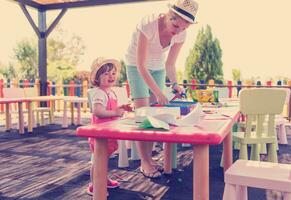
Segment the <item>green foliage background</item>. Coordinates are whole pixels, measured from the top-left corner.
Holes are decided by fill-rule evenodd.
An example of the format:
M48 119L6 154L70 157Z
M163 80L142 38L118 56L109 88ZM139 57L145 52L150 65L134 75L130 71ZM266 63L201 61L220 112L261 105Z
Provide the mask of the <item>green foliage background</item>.
M59 28L57 28L52 36L48 38L47 43L47 68L48 80L55 81L60 81L69 80L73 79L74 75L84 53L85 47L82 40L79 36L74 35L70 35L63 30ZM0 73L7 79L17 78L18 79L34 79L38 78L38 57L37 38L29 39L25 38L17 42L16 46L13 50L13 54L14 61L7 66L1 67Z
M214 38L211 29L209 25L204 29L199 30L194 47L190 51L189 55L186 60L186 74L188 81L193 79L200 80L205 80L207 83L209 79L213 79L216 81L223 80L223 70L222 68L223 64L221 59L222 57L222 51L218 39Z

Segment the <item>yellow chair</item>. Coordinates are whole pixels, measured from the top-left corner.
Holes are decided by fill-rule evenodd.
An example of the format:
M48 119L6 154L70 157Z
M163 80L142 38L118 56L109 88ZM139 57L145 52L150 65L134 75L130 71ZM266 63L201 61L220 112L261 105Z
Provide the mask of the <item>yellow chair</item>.
M282 89L260 88L253 89L246 89L241 91L239 96L240 102L240 112L246 116L246 121L245 130L242 132L233 132L233 141L240 144L240 151L239 158L247 160L248 158L247 145L250 144L251 146L251 154L250 156L251 160L260 160L260 146L267 143L268 151L268 160L272 162L277 162L277 154L276 150L277 142L277 138L275 134L275 115L281 113L283 109L284 101L285 103L286 92ZM255 128L253 124L254 120L256 124ZM265 124L268 127L264 127Z

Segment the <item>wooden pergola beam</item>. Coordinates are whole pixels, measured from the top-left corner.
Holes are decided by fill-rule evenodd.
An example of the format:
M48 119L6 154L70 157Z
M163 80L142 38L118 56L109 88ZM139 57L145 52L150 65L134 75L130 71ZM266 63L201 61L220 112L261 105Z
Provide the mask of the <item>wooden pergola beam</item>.
M144 2L159 1L166 1L164 0L74 0L70 1L66 0L13 0L18 2L37 9L40 10L51 10L69 8L76 8L85 7L105 5L115 4L130 3Z

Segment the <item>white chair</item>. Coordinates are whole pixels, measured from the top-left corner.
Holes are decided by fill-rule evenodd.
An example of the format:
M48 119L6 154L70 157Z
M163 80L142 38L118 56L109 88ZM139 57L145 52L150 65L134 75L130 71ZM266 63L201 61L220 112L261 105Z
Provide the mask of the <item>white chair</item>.
M224 177L225 185L223 197L223 200L248 200L247 187L254 187L259 188L279 191L283 193L284 200L291 200L291 165L287 164L282 164L276 163L255 161L241 160L237 160L225 173Z
M277 129L278 143L281 144L288 144L287 136L287 132L285 127L288 122L288 121L282 114L280 115L276 115L275 122ZM286 88L288 89L284 89L286 92L286 96L284 108L283 110L287 110L289 105L290 95L290 89Z

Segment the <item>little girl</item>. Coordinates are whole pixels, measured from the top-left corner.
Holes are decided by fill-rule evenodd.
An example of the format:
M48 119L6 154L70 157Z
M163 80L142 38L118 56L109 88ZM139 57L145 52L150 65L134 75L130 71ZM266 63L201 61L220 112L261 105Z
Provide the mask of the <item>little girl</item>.
M88 92L88 96L92 106L92 118L91 123L95 124L98 123L108 121L114 119L123 115L125 111L123 107L118 107L116 93L110 88L115 85L117 80L117 75L120 70L120 64L116 59L111 59L97 58L92 65L90 78L91 84L95 87ZM117 150L118 146L117 141L109 139L108 142L108 156L110 156L113 152ZM119 186L119 182L107 178L107 188L115 188ZM89 137L89 143L90 149L93 154L94 151L94 139ZM89 195L93 195L93 186L91 182L86 190ZM92 174L93 170L91 165L90 175L92 180L93 175Z

